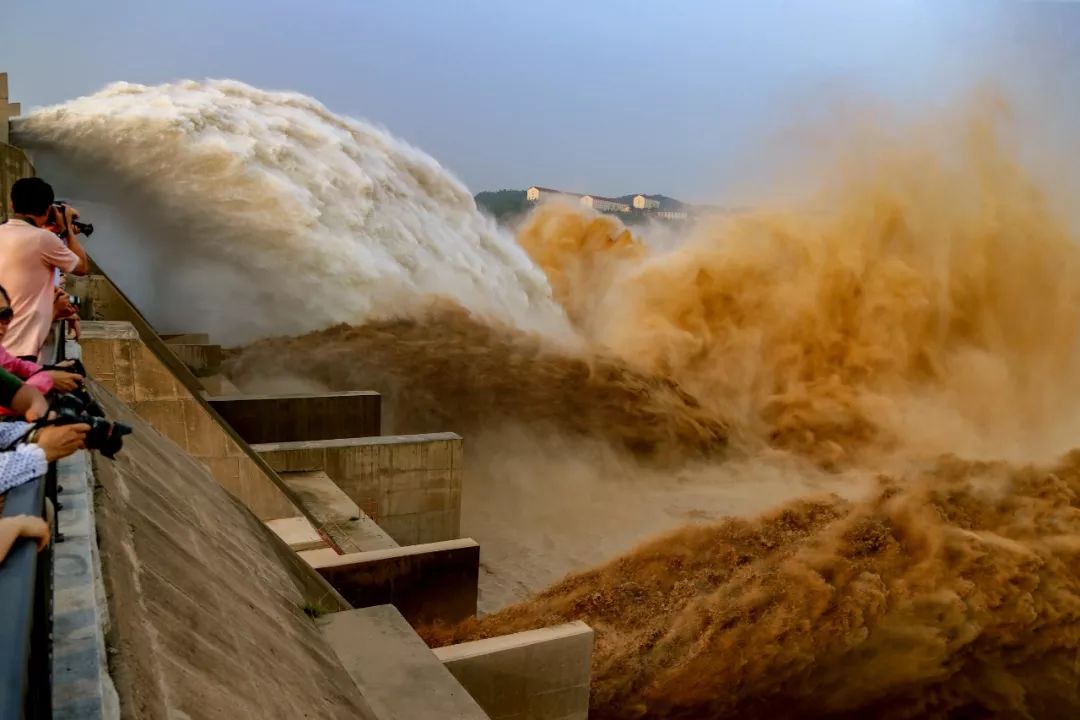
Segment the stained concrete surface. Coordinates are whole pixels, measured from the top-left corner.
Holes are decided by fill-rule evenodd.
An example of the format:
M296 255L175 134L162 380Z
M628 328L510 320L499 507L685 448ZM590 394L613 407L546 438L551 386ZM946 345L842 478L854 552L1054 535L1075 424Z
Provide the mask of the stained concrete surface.
M486 720L488 716L419 638L398 611L393 606L383 605L375 607L330 614L317 621L324 635L337 653L342 663L365 693L380 720Z
M134 426L116 462L95 458L95 474L101 486L95 497L97 527L113 625L108 639L112 657L111 668L125 718L144 720L208 720L326 718L375 718L365 699L303 608L333 611L347 608L341 597L210 476L204 467L154 430L98 384L90 387L109 417Z
M220 345L212 344L178 343L166 343L169 347L191 371L197 377L203 377L215 375L220 373L222 358L222 349Z
M565 624L439 648L433 652L477 701L493 720L585 720L588 715L594 632L583 621Z
M109 279L101 275L69 278L69 291L84 298L80 313L83 320L84 351L92 332L91 322L103 321L105 326L129 323L144 346L137 353L132 349L104 358L107 372L126 369L130 372L130 363L137 362L140 373L149 372L150 387L159 382L166 391L162 400L191 400L181 409L186 416L184 425L198 426L207 418L216 426L224 438L226 457L206 461L216 479L248 504L249 508L264 519L293 516L297 513L283 486L269 467L229 426L221 421L203 397L204 386L169 348L141 314ZM175 424L166 423L179 412L160 414L156 418L164 423L159 430L191 452ZM131 405L134 398L126 396L116 387L120 398ZM268 488L267 482L275 486L276 490Z
M300 553L304 560L308 562L356 608L384 604L393 604L413 626L432 622L455 623L475 615L477 607L479 564L479 546L474 540L466 538L456 540L341 555L329 550L318 550Z
M324 471L355 503L399 544L408 545L460 538L460 514L463 460L462 438L454 433L370 437L303 442L255 444L251 447L277 472Z
M297 552L328 548L327 544L313 525L303 515L292 518L284 518L266 521L266 525L293 550Z
M10 205L8 201L11 185L17 180L23 177L34 176L33 168L26 156L20 150L0 141L0 191L4 202L0 202L0 221L6 221ZM4 102L0 98L0 103Z
M399 545L369 517L322 471L281 473L280 478L293 492L304 507L316 520L315 527L327 536L341 554L395 548Z
M216 479L262 519L275 519L302 514L264 468L249 455L246 446L236 439L216 420L203 400L192 393L146 345L134 327L129 322L85 321L83 325L81 345L83 361L89 373L162 434L207 465Z

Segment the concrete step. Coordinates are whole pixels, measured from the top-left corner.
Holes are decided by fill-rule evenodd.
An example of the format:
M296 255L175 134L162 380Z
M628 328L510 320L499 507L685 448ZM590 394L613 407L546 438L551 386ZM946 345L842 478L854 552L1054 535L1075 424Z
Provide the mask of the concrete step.
M380 433L381 396L375 391L344 391L315 394L293 394L259 395L233 394L208 398L214 408L244 440L251 444L326 440L357 437L376 436Z
M485 720L489 717L417 635L398 611L389 604L374 607L351 610L324 615L316 620L323 635L359 688L380 720Z
M279 476L298 497L309 513L316 518L319 528L331 541L341 553L352 553L395 548L399 545L369 517L322 471L280 473Z
M475 615L477 607L480 546L472 539L464 538L455 540L341 555L330 549L299 552L300 556L325 579L354 607L367 607L392 603L412 625L436 622L457 623Z
M275 519L266 521L266 525L296 552L327 549L329 546L316 529L303 515L294 517Z
M580 621L439 648L432 651L493 720L586 720L588 715L591 677L591 661L594 633L588 625Z

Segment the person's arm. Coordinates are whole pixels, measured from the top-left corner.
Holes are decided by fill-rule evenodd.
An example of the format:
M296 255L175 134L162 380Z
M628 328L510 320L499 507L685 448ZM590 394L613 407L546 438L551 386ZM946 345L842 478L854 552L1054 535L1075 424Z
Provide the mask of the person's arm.
M50 533L48 525L42 518L25 515L0 518L0 563L6 558L16 540L21 537L33 538L37 540L38 550L40 551L48 545Z
M35 388L24 383L8 371L0 369L0 406L10 408L20 416L24 416L27 420L34 421L44 416L48 410L48 404L43 395Z
M45 449L38 445L22 443L12 449L0 452L0 492L6 492L10 489L28 482L45 474L48 468L48 459Z
M78 217L78 212L67 206L64 212L64 219L67 224L64 229L65 241L47 230L40 240L40 251L42 262L50 269L57 268L63 272L79 275L86 275L88 263L85 251L75 236L71 222L72 218Z
M74 227L73 221L79 217L79 212L68 204L64 209L66 223L65 226L67 247L75 254L79 261L77 266L70 270L66 270L63 266L58 266L63 270L77 276L83 276L88 273L89 263L87 254L81 243L78 239Z
M18 358L2 347L0 347L0 368L24 380L28 379L33 375L42 371L42 366L36 363Z
M12 488L45 474L49 463L69 456L85 446L85 437L90 428L88 424L81 423L68 425L49 425L31 432L27 441L18 444L14 448L0 452L0 493L6 492ZM30 426L23 423L9 423L14 426L22 426L11 430L25 432Z
M79 261L75 268L65 272L78 276L84 276L88 274L89 268L89 262L87 254L81 243L69 227L68 234L68 248L75 254Z

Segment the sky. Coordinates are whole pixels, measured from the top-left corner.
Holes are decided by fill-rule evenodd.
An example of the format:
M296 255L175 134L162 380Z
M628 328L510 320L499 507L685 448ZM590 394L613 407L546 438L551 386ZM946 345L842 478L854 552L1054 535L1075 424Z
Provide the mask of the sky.
M7 0L0 70L10 72L10 97L28 109L88 94L115 80L152 84L180 79L233 78L267 89L295 90L317 98L335 112L373 121L433 155L475 191L541 185L594 194L663 193L691 201L738 202L752 196L805 138L798 130L811 123L826 123L864 104L901 113L958 103L971 88L990 83L1049 104L1048 116L1073 118L1080 81L1080 4L933 0L925 2L776 0L648 2L585 1L363 0L187 0L178 3L141 0Z

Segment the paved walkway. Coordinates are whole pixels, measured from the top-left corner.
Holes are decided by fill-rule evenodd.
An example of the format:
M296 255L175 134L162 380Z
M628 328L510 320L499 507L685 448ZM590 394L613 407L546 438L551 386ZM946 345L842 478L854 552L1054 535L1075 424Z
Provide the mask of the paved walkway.
M66 539L55 546L54 581L53 720L112 720L119 717L118 700L107 671L104 631L108 621L93 515L93 479L88 452L82 451L58 463L58 480L63 489L58 498L63 508L58 512L58 526Z

